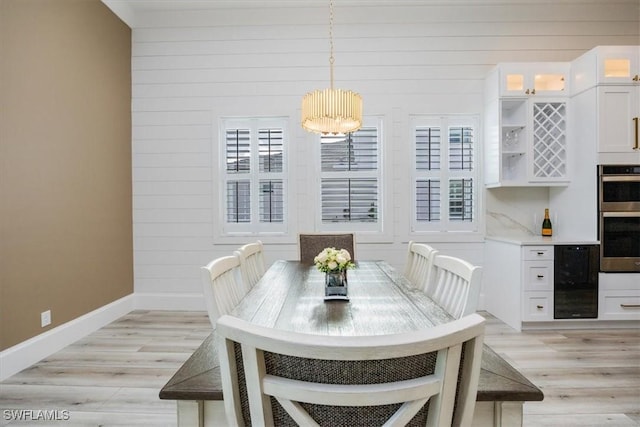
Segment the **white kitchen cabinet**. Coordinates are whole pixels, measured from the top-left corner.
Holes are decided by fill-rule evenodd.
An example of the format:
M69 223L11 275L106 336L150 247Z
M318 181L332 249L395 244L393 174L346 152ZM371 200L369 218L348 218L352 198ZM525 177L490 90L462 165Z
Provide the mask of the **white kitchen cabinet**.
M640 46L600 46L590 50L572 61L570 68L570 87L572 96L599 85L640 85Z
M640 85L609 85L599 86L597 95L598 139L598 153L626 153L637 159L631 163L640 161L639 125L640 115Z
M599 313L598 318L602 320L640 320L640 273L599 273Z
M599 301L599 318L603 320L640 320L640 292L636 291L629 291L625 292L617 291L601 291Z
M544 186L567 185L569 181L568 173L567 144L568 133L567 128L567 102L565 98L549 98L532 97L528 98L502 98L489 102L489 107L485 113L485 183L488 187L509 186ZM492 104L498 108L491 108Z
M640 46L603 46L595 49L597 64L597 84L637 84L640 79Z
M522 281L523 286L522 321L550 321L554 319L553 306L554 260L554 246L544 246L524 246L521 248L522 254L522 268L523 272Z
M528 328L564 328L577 322L585 327L603 327L607 325L615 327L626 327L640 321L640 273L598 273L598 319L583 318L554 319L554 308L555 245L584 245L593 243L586 241L570 241L554 238L550 239L532 236L523 240L494 237L486 237L482 287L486 311L518 331Z
M485 260L483 286L486 310L516 330L521 330L524 322L548 322L554 320L553 303L554 249L553 244L543 245L523 245L488 239L485 243Z
M591 137L596 139L598 163L605 164L631 164L640 163L640 46L600 46L589 51L573 61L571 67L572 107L583 112L574 122L577 127L585 123L597 123L597 132Z
M570 64L566 62L538 62L532 63L524 62L522 63L503 63L498 65L498 72L500 95L501 97L544 96L567 96L569 93L568 82L569 84Z
M530 146L531 160L529 164L529 181L537 183L558 184L568 184L567 165L567 99L555 99L551 98L539 99L530 99L529 125L530 129Z

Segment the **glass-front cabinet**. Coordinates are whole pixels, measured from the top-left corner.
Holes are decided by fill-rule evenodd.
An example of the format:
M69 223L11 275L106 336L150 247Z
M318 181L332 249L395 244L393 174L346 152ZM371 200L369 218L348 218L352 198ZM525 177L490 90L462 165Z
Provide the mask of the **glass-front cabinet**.
M571 65L571 77L570 77L572 97L597 86L640 86L640 46L599 46L585 53L573 61Z
M598 84L638 84L640 80L640 46L604 46L597 48L598 66Z
M508 63L500 64L500 96L528 96L532 95L545 96L562 96L569 93L568 87L570 67L568 63L553 63Z

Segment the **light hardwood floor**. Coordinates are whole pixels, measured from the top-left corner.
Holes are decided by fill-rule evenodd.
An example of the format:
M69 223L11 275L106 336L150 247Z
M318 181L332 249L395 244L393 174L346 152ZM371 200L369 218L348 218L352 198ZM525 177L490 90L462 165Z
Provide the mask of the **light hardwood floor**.
M69 426L176 426L175 402L158 399L158 391L212 330L206 312L135 311L46 359L0 383L0 425ZM640 426L640 332L636 329L539 331L518 333L486 313L482 313L488 320L486 342L541 389L545 395L544 401L528 403L524 406L524 427ZM69 410L69 420L49 423L44 421L26 422L8 421L6 410Z

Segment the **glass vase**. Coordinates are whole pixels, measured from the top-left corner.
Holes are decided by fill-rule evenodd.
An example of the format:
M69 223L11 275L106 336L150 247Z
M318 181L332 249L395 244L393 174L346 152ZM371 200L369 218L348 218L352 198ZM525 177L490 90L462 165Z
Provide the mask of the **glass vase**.
M348 300L348 291L346 270L344 271L330 271L325 273L325 300Z

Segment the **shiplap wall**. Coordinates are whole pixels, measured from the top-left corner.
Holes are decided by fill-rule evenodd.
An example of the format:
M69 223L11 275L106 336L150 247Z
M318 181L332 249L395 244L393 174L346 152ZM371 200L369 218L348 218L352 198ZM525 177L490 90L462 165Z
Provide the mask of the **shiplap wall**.
M315 167L317 137L299 129L300 99L308 91L328 87L328 6L320 0L315 8L310 1L303 7L224 8L183 11L136 11L133 29L132 87L135 292L149 308L202 308L199 267L215 257L227 254L248 238L228 242L214 237L219 231L217 194L217 122L220 116L289 116L293 216L288 239L265 239L267 260L297 258L296 233L313 231L317 209ZM385 232L379 236L359 236L358 257L387 260L400 269L404 264L407 240L430 241L445 252L483 264L482 242L452 241L409 235L411 146L408 117L415 114L483 114L483 78L495 63L521 61L569 61L597 45L639 44L639 0L497 2L482 0L463 2L414 2L409 7L390 1L388 5L343 6L336 0L334 28L336 86L355 90L363 96L366 115L383 116L385 153Z

